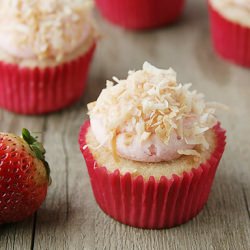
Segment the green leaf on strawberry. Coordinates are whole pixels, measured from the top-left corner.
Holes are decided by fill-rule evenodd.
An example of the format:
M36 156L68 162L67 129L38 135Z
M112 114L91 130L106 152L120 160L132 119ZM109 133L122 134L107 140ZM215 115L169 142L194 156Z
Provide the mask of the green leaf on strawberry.
M28 129L24 128L22 130L22 135L23 139L27 142L31 149L35 154L38 159L42 161L43 161L44 165L46 169L48 178L49 180L49 184L51 184L50 174L50 170L48 162L45 159L45 155L46 151L42 143L37 141L37 139L33 137L30 133Z

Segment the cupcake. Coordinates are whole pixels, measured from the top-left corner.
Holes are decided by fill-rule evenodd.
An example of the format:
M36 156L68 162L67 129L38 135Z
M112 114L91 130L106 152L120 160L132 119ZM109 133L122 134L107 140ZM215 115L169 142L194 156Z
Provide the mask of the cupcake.
M37 114L46 113L59 110L70 105L79 99L83 92L85 85L90 63L95 49L96 39L96 34L90 12L91 6L87 1L82 2L78 0L54 0L44 1L40 0L36 1L30 0L12 0L10 1L1 1L0 6L0 107L17 113L28 114Z
M172 69L162 70L145 63L140 71L130 71L127 79L121 80L113 78L117 85L108 80L106 88L101 93L97 101L88 105L90 120L85 122L81 129L79 137L80 148L86 162L95 198L101 209L110 216L122 223L135 227L153 229L168 228L184 223L198 214L202 209L208 198L217 167L224 151L225 143L225 133L215 116L216 104L204 102L204 96L194 90L190 90L192 84L177 84L176 74Z
M250 0L209 0L209 8L211 24L211 28L212 36L214 47L217 53L223 58L235 63L246 67L250 67Z
M184 4L184 0L174 0L176 1L168 0L157 0L153 1L135 0L123 0L119 1L115 0L95 0L96 4L103 16L113 23L129 29L145 29L154 28L166 25L172 23L177 20L180 16L183 10Z

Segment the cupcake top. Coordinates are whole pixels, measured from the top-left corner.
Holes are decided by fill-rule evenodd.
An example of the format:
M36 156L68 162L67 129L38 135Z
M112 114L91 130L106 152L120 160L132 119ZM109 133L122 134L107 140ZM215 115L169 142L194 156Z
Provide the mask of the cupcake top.
M210 0L212 5L226 18L230 20L238 23L242 25L250 27L250 0Z
M203 95L194 90L190 90L192 84L178 84L176 80L176 74L171 68L167 70L158 69L146 62L143 66L143 69L138 71L130 71L127 79L123 80L119 80L114 77L115 85L112 81L107 81L107 86L101 93L96 102L88 104L89 113L90 117L91 129L96 139L99 143L99 147L106 147L113 151L114 158L118 155L124 158L137 161L148 162L160 162L174 160L183 155L193 155L199 157L202 150L207 150L210 146L205 137L206 132L212 128L217 122L215 115L215 109L216 105L213 103L206 103Z
M94 31L93 24L90 13L91 5L89 1L79 0L50 0L46 1L40 0L9 0L0 2L0 50L4 52L11 57L19 59L28 60L32 59L40 61L50 59L59 62L64 60L66 56L85 44Z

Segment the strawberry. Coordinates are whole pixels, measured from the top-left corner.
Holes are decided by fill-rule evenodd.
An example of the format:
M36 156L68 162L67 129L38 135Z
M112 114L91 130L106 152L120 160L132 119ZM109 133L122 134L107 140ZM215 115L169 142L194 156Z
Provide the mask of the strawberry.
M32 215L40 207L46 196L48 187L50 183L50 172L48 163L45 160L45 150L42 144L35 139L29 132L27 129L23 129L22 133L22 137L7 133L0 133L0 224L20 221Z

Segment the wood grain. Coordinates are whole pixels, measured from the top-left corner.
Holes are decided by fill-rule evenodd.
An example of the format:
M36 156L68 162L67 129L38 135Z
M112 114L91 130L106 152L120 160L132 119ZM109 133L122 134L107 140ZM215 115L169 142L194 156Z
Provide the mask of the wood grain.
M48 152L47 157L51 166L53 182L50 188L46 201L38 212L36 216L24 222L13 225L8 225L0 227L0 249L126 249L240 249L250 249L250 173L249 169L250 155L250 125L249 107L250 103L250 70L244 69L225 62L216 56L213 52L209 35L209 29L206 5L204 1L189 0L185 13L181 21L167 28L151 31L137 33L120 29L109 24L97 15L103 35L99 45L89 78L89 84L85 94L81 101L69 109L51 115L36 117L23 117L0 110L0 130L5 131L19 132L22 127L27 127L34 131L44 131L43 139ZM98 208L93 197L85 164L79 150L77 142L79 129L86 117L86 104L96 99L105 84L105 79L110 79L114 74L118 77L125 77L129 69L139 69L145 60L163 68L171 66L179 73L178 77L180 82L193 82L195 88L205 93L208 100L217 100L229 106L229 112L222 111L219 115L223 126L227 129L228 145L217 174L209 200L203 211L196 218L184 225L168 230L141 230L122 225L107 216Z

